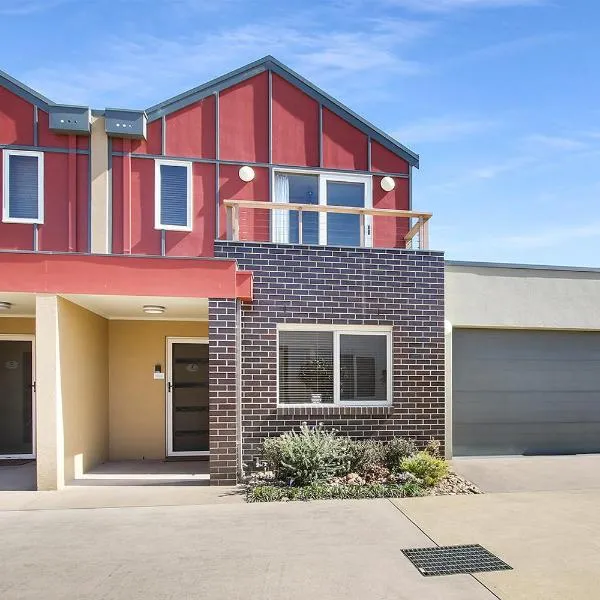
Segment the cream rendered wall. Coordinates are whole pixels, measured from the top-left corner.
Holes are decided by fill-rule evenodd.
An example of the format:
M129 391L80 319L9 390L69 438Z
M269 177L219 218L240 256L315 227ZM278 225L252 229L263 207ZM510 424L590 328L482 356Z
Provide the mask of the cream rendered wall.
M6 317L0 317L0 334L35 334L35 318Z
M526 328L600 330L600 272L592 270L575 270L544 268L473 265L459 265L450 263L446 265L445 282L446 319L453 327Z
M109 455L111 460L144 459L163 459L166 454L166 407L165 380L155 380L153 376L155 364L160 364L164 374L166 370L166 337L208 337L208 322L149 321L145 320L136 321L112 320L109 324L109 363L110 399L109 403L110 445Z
M64 476L66 483L94 466L108 459L108 321L92 312L59 297L59 340L64 438Z

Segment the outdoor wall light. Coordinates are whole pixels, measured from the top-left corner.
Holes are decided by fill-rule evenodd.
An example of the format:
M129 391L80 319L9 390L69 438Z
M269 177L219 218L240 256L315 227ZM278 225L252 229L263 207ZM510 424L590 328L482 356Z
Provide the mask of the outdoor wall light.
M381 187L384 191L388 192L392 191L395 187L395 182L393 178L388 176L386 176L382 178L380 183Z
M144 305L143 307L143 311L148 314L163 314L166 310L164 306L158 305Z
M253 168L249 166L242 166L239 170L239 176L241 180L245 182L248 182L252 181L255 177L255 172Z
M12 308L12 304L13 303L1 301L3 302L0 302L0 311L7 311L11 309Z

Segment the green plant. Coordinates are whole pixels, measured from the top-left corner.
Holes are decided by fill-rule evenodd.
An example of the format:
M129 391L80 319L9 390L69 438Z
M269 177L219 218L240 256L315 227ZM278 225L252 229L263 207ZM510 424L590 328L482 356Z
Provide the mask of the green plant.
M383 462L388 469L393 472L399 470L401 462L406 458L410 457L418 451L413 440L406 438L394 437L384 445Z
M327 499L356 499L379 498L394 498L420 496L424 494L423 490L418 484L410 483L401 485L395 484L382 484L378 483L359 485L337 485L322 483L314 483L308 486L298 487L289 487L269 485L262 485L249 489L246 498L248 502L300 501Z
M374 467L383 466L384 462L384 456L385 448L382 442L371 440L352 440L348 439L346 449L349 465L349 472L354 472L363 475L368 472L372 471Z
M348 439L336 436L334 431L326 430L322 426L310 427L302 425L299 431L288 432L276 438L269 438L263 442L263 457L278 479L296 486L302 486L321 481L325 481L333 477L344 475L349 472Z
M400 463L400 469L410 473L421 480L427 486L433 486L448 474L448 465L445 460L434 456L424 451L420 451L412 456L404 458Z

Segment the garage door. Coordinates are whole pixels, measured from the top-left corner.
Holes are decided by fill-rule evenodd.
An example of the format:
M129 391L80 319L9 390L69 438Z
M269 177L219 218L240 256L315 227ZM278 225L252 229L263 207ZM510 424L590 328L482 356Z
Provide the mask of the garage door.
M455 329L453 335L452 359L453 411L453 453L457 455L540 454L590 452L600 452L600 333L484 330L466 330Z

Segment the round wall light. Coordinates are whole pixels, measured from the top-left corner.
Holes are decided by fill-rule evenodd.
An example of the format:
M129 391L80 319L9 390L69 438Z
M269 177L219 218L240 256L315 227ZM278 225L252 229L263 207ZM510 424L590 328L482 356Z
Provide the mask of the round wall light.
M147 314L163 314L166 310L164 306L158 305L144 305L143 307L143 311Z
M3 302L0 302L0 311L7 311L11 309L12 308L12 304L13 303L1 301Z
M395 187L395 182L393 178L388 176L386 176L382 178L380 183L381 187L384 191L388 192L392 191Z
M245 182L248 182L252 181L255 177L255 172L253 168L249 166L242 166L239 170L239 176L241 180Z

